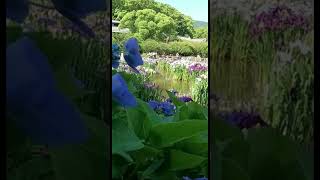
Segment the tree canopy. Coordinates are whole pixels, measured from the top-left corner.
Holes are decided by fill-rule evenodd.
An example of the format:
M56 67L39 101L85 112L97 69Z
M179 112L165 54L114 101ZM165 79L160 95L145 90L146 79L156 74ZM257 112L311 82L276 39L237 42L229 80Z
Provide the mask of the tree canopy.
M193 22L191 17L185 15L169 5L157 2L153 0L112 0L113 5L112 14L113 19L120 20L120 27L124 27L129 28L131 32L135 33L139 38L146 39L150 38L151 39L165 40L168 38L172 39L178 36L186 36L193 37L194 33Z

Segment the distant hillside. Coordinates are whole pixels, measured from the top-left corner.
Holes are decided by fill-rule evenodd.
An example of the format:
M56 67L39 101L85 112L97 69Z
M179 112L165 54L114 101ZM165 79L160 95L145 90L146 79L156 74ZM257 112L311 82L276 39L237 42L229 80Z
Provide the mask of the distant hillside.
M194 20L194 28L197 28L204 27L208 26L208 23L207 22Z

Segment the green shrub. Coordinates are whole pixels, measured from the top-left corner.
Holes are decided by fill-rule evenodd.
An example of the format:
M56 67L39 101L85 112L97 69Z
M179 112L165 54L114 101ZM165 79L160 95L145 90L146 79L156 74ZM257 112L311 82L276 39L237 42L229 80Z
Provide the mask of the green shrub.
M151 39L141 42L141 46L143 54L144 53L153 52L157 52L158 54L167 55L174 55L178 54L182 56L195 56L199 55L202 57L207 57L208 55L208 44L204 42L197 42L177 41L167 43L159 42L155 40L149 40Z

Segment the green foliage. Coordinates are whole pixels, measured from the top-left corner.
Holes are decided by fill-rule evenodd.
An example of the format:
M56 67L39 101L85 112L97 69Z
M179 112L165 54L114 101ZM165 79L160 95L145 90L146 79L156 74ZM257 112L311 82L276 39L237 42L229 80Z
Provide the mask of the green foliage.
M289 137L283 136L275 130L267 128L257 129L251 129L245 134L238 129L232 127L227 123L217 118L213 120L213 125L216 131L213 131L213 147L214 149L213 154L213 174L215 179L221 180L244 179L242 180L257 179L273 179L278 180L285 179L308 180L313 179L313 152L305 147L292 141Z
M208 43L204 42L195 42L181 41L177 41L166 43L160 42L153 40L148 39L150 40L142 41L141 44L141 49L143 53L154 52L158 52L156 53L161 54L170 55L168 54L174 55L178 54L182 56L195 56L199 55L202 57L207 57L208 55Z
M203 27L195 29L195 32L193 37L196 38L207 38L208 40L208 34L209 36L208 31L208 27L206 26L207 27Z
M237 76L255 76L257 77L247 77L253 79L258 86L260 93L265 99L259 98L259 112L265 116L263 118L284 134L296 140L310 142L313 138L313 132L314 110L313 106L314 96L313 90L314 80L313 73L314 65L312 44L313 32L305 33L296 29L287 29L283 31L271 31L263 33L260 37L256 38L252 37L249 33L249 24L239 16L235 15L221 15L213 18L211 24L215 24L211 28L212 32L211 39L210 70L212 71L210 80L217 81L215 72L222 72L216 69L221 66L222 61L228 62L228 69L235 65L240 67L234 69L232 73L236 72ZM244 89L242 83L235 84L234 81L229 83L230 89L233 93L240 92L237 88ZM292 43L298 40L301 41L301 46L292 49ZM251 71L256 72L251 74L245 71ZM251 93L255 88L250 86ZM310 51L304 52L308 47Z
M153 0L123 0L120 2L116 2L116 6L113 6L112 13L113 11L112 18L122 21L119 26L129 28L132 32L136 33L136 36L145 39L150 38L154 38L158 40L165 41L169 38L170 39L174 39L177 35L182 36L188 36L192 37L194 32L193 23L192 19L189 17L184 15L169 5L157 2Z
M162 13L158 13L155 11L151 9L145 9L141 10L133 11L127 13L122 19L121 19L119 28L124 27L129 28L131 32L135 34L138 38L144 40L150 38L164 41L167 37L168 38L176 36L176 25L173 19L170 17Z
M112 146L123 147L117 151L113 151L113 179L120 179L124 178L129 179L163 179L167 178L172 179L178 179L185 175L191 175L187 171L195 173L199 176L208 174L202 172L198 169L207 169L208 153L202 153L194 150L201 146L205 151L208 148L207 135L208 124L207 119L202 116L194 116L194 111L183 111L186 116L178 118L180 109L184 109L190 106L180 102L177 107L178 114L169 121L157 114L150 108L148 104L141 100L137 100L139 105L137 107L125 110L120 108L113 111L113 132L119 132L119 135L113 137L113 142ZM195 104L200 111L205 112L203 107ZM130 132L130 137L126 135ZM195 117L190 120L189 117ZM128 138L121 138L125 136ZM117 125L124 124L121 126Z

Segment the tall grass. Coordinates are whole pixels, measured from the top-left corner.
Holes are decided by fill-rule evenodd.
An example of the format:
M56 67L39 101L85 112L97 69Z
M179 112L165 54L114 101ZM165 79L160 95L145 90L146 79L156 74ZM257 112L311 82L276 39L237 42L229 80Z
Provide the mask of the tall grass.
M225 97L232 96L240 97L251 94L242 91L252 92L250 97L258 99L261 108L264 108L259 110L267 120L276 128L284 134L288 135L297 140L304 140L308 141L312 139L313 127L313 103L314 99L313 88L313 55L313 48L311 54L305 55L294 55L289 63L280 62L278 58L278 53L287 50L291 43L297 40L309 43L310 47L312 47L313 36L308 34L301 30L289 28L282 31L268 31L257 37L250 36L248 22L242 19L237 15L220 15L212 18L211 23L210 75L210 79L212 86L211 90L221 92ZM247 82L238 81L246 78ZM236 95L237 91L241 94ZM279 70L275 72L275 68Z

